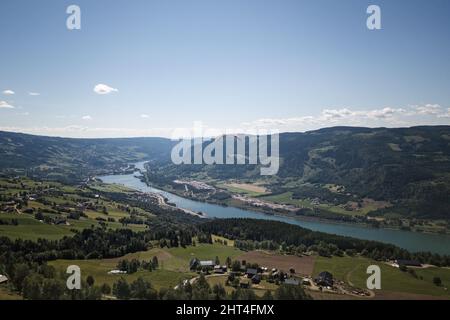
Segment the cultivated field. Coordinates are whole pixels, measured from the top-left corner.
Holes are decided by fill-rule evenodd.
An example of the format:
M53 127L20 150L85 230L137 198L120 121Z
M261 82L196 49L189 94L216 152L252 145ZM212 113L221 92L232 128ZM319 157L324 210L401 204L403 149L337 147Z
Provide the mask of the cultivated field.
M262 195L267 193L267 189L263 186L258 185L254 184L242 183L224 183L217 186L227 189L229 192L240 193L246 194L251 196L255 196Z

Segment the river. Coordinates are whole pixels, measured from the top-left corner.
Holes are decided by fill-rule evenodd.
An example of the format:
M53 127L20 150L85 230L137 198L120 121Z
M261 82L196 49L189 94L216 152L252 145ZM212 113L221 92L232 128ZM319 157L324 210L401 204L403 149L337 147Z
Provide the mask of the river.
M311 230L369 240L373 240L393 244L406 249L412 252L423 251L428 251L440 254L450 254L450 235L433 234L381 228L379 229L349 224L343 224L320 221L307 221L283 216L267 215L265 214L233 207L228 207L196 201L190 200L165 191L148 186L133 174L128 174L124 175L110 175L97 177L106 183L114 183L123 185L140 191L158 193L163 195L171 202L182 208L197 212L201 211L206 217L225 218L248 218L272 220L298 225ZM143 170L143 163L135 164L138 169Z

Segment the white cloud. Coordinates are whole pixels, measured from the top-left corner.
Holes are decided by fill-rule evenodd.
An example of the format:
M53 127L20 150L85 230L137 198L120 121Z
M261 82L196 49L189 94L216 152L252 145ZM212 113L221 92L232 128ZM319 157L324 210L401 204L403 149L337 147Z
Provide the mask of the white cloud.
M440 114L439 113L438 118L450 118L450 108L448 108L446 113Z
M40 96L40 93L34 92L29 92L28 94L31 96Z
M344 109L335 110L337 109L326 109L322 111L322 115L327 119L335 119L344 118L349 116L353 114L353 112L346 108L342 108Z
M442 108L437 105L428 104L423 106L413 106L406 108L397 108L387 107L379 109L361 110L354 110L349 108L331 109L325 109L315 116L308 116L288 118L265 118L240 124L245 128L250 130L267 129L277 129L281 131L305 131L334 126L355 126L378 127L384 126L389 127L424 125L446 124L444 119L438 120L441 118L450 118L450 107L446 113L442 113ZM423 114L425 114L432 116L424 120Z
M114 88L111 87L105 84L97 84L93 89L95 93L102 95L109 94L113 92L118 92L118 89Z
M4 101L0 101L0 108L7 108L11 109L15 107L11 105L7 102L5 101Z
M440 105L436 104L425 104L427 105L420 106L416 106L415 109L418 115L435 115L440 113L442 109L442 108Z
M90 115L86 115L82 117L82 120L89 121L91 121L93 119Z
M148 114L141 114L140 117L146 119L150 117Z
M401 114L406 112L406 110L401 108L393 108L387 107L380 110L374 110L370 111L367 113L367 117L372 118L381 119L385 119L390 118L397 114Z
M49 136L57 136L79 138L111 138L115 137L119 138L126 137L171 137L174 128L159 128L145 129L123 128L105 128L101 127L95 128L90 128L85 126L73 125L62 127L20 127L12 126L4 127L0 126L0 131L18 132Z
M410 106L403 108L387 107L364 110L347 107L334 109L330 108L319 111L317 114L286 118L263 118L238 124L236 128L221 128L216 130L223 133L261 132L258 130L277 130L281 132L303 132L327 127L338 126L383 127L407 127L419 125L450 125L450 108L442 108L441 113L425 116L418 113L417 106ZM158 136L172 138L176 128L156 128L146 129L131 126L127 128L119 127L92 127L72 125L65 127L0 127L0 130L30 133L35 134L57 136L94 138L131 137ZM80 119L80 115L66 116L66 119ZM82 119L89 120L93 118L87 115ZM209 134L205 136L215 136ZM206 128L210 130L215 128Z
M5 95L13 95L16 93L12 90L8 89L6 90L4 90L3 93Z

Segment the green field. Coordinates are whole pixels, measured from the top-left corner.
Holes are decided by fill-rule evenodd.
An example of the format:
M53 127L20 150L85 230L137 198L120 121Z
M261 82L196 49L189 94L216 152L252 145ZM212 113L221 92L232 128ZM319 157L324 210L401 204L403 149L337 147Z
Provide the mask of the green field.
M129 282L136 280L139 276L151 282L156 289L172 287L176 286L181 280L193 278L196 274L189 271L189 263L192 256L201 259L215 260L216 254L222 262L229 256L232 258L242 253L240 250L230 247L217 244L200 244L196 246L184 248L154 248L147 251L130 254L120 258L95 260L55 260L48 263L53 266L60 272L64 272L70 264L80 266L83 278L89 275L93 276L98 286L106 282L111 286L122 276ZM147 261L151 260L153 256L157 256L159 263L159 269L151 272L141 270L133 274L119 275L109 275L108 272L115 269L119 260L126 259L130 260L134 258Z
M292 196L293 192L286 192L280 194L264 196L258 198L260 199L280 204L289 204L301 207L305 207L309 208L312 207L311 203L307 200L293 199Z
M242 187L238 186L238 184L234 185L227 184L225 183L215 185L219 188L221 188L233 193L244 194L250 196L258 196L266 194L268 192L262 192L251 190L251 188L247 188L246 185L242 185Z
M52 196L45 193L39 197L39 200L28 200L26 206L8 213L4 213L0 212L0 219L6 222L10 222L14 219L18 220L18 225L4 225L0 224L0 235L8 237L12 239L36 240L42 238L53 240L57 240L67 236L73 235L72 229L81 231L86 228L95 227L101 225L95 218L102 218L106 220L113 218L116 222L104 222L108 228L115 229L126 228L137 232L146 230L148 227L143 224L130 224L123 226L118 219L131 216L129 212L123 210L119 203L100 197L93 197L92 192L89 197L85 196L86 192L77 188L54 182L47 182L43 183L30 180L26 178L22 178L19 180L0 179L0 194L9 197L15 197L21 193L37 193L45 190L55 192ZM80 217L80 220L68 219L68 212L58 212L53 206L60 206L68 208L72 211L76 210L77 206L86 202L97 205L96 211L92 210L83 210L87 217ZM67 220L68 225L61 224L57 225L41 222L34 218L34 214L26 214L22 213L27 207L36 211L42 210L43 215L55 219L63 218ZM92 190L100 190L110 192L129 192L130 190L120 186L95 183ZM139 208L130 208L144 219L154 217L154 215ZM102 207L107 209L107 214L103 213Z
M19 223L17 226L11 225L0 225L0 235L8 237L14 240L16 239L31 240L35 241L40 238L52 240L57 240L62 238L65 236L71 236L74 234L70 229L82 230L86 228L90 228L92 226L99 226L98 221L90 219L84 219L76 220L68 219L69 225L53 225L44 223L37 220L32 215L20 214L0 213L0 219L6 221L10 221L15 218ZM146 230L148 227L144 225L129 224L126 228L130 229L137 232ZM107 222L108 227L112 229L117 229L124 228L120 222Z
M305 199L292 199L293 192L286 192L280 194L264 196L258 198L264 200L280 204L288 204L293 205L299 207L310 208L314 207L309 200ZM325 204L318 204L317 207L337 214L358 216L365 215L369 212L377 208L374 206L367 206L357 211L353 211L347 210L341 207Z
M94 277L97 285L101 285L106 283L112 286L120 277L124 277L129 283L141 277L151 282L155 288L159 289L163 287L173 287L184 279L188 279L193 276L186 272L177 271L176 268L181 268L182 264L178 259L170 257L165 257L161 254L162 250L158 249L153 249L145 252L130 254L120 258L97 260L57 260L48 263L53 266L60 272L64 272L69 265L76 265L80 267L83 279L90 275ZM160 268L151 272L147 271L141 270L133 274L117 275L110 275L108 272L115 269L119 260L124 259L131 259L136 258L148 261L155 255L159 257Z
M55 240L63 238L65 236L69 236L74 234L65 226L50 225L40 222L30 215L22 214L23 215L6 213L0 213L0 219L7 221L11 221L13 219L17 219L19 225L16 226L12 225L0 225L0 235L8 237L12 239L37 240L39 238L45 238L51 240Z
M184 248L180 247L167 249L170 254L186 261L190 261L191 259L195 257L201 260L214 260L217 255L221 263L225 261L227 257L233 258L243 253L242 251L236 248L217 244L207 245L209 244L200 244L196 246Z
M351 285L361 288L366 288L366 281L369 275L365 273L369 265L378 265L381 270L381 291L400 292L446 297L450 298L450 293L443 288L450 286L450 269L446 268L432 268L422 269L414 268L418 278L416 278L407 272L403 272L396 268L382 262L374 261L361 257L331 257L333 258L318 257L314 269L314 276L323 271L331 272L335 278L343 281ZM440 288L433 284L432 280L434 276L439 276L443 280L443 284ZM419 279L422 275L423 280Z

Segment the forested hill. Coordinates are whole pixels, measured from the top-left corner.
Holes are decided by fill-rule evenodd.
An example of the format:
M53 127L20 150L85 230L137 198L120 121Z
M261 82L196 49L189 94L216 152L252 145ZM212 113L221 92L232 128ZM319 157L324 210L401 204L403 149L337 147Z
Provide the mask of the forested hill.
M82 180L92 173L98 173L115 171L133 162L145 159L165 159L169 157L172 144L170 140L159 138L134 138L112 139L78 139L38 136L18 133L0 132L0 171L20 174L25 173L32 176L67 182L74 182Z
M277 177L270 180L269 188L275 193L289 191L299 198L322 198L343 203L353 199L369 198L388 201L403 214L435 218L450 218L450 126L423 126L408 128L374 128L336 127L301 133L285 133L280 135L280 146L281 166ZM131 162L143 159L154 159L151 175L169 181L185 176L189 177L200 172L214 179L261 179L260 172L255 166L229 165L204 166L200 165L173 165L170 159L170 152L174 142L168 139L157 138L101 139L76 139L45 137L14 133L0 132L0 170L4 172L19 169L48 178L76 180L89 174L110 171ZM331 193L324 185L339 186L338 192Z
M284 134L281 140L281 152L283 160L279 175L283 177L299 177L303 182L332 184L344 186L346 192L381 200L395 201L401 199L409 199L419 206L427 205L419 210L437 210L436 215L444 214L450 214L450 126L437 126L435 127L419 127L394 129L340 128L324 129L303 134Z
M281 165L276 179L270 179L268 183L271 191L275 193L292 192L294 198L318 198L334 204L344 204L350 201L360 201L366 197L377 200L390 202L394 212L403 215L432 218L450 218L450 126L423 126L407 128L378 128L336 127L301 133L285 133L280 135L280 147ZM244 179L248 181L261 180L260 171L256 166L232 166L228 165L210 166L175 166L170 163L153 171L154 176L162 176L158 173L164 172L164 179L169 180L183 176L205 175L215 179ZM334 193L324 186L335 186Z

